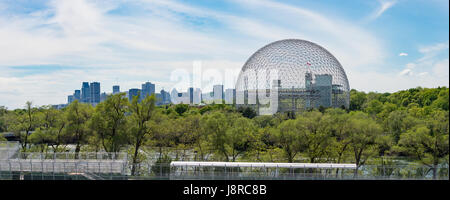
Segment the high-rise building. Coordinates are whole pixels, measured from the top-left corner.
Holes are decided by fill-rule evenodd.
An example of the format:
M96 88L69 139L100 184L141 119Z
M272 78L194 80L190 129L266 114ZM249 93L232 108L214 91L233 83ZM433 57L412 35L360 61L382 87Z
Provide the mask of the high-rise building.
M173 89L172 90L170 94L171 100L171 101L173 104L177 104L179 103L178 98L178 92L175 88Z
M189 104L193 104L194 103L193 98L194 100L194 90L191 86L189 89L188 87L189 102Z
M220 103L218 104L222 103L223 97L223 85L214 85L213 88L213 92L214 102L216 103Z
M174 88L171 93L171 102L175 104L190 104L190 99L189 92L179 92Z
M179 103L184 104L190 104L190 100L189 93L187 92L180 92L182 93L178 93L177 96L178 99L177 99Z
M86 103L90 103L91 101L91 97L90 99L91 94L89 83L90 82L84 82L82 83L81 96L81 102Z
M214 92L209 92L205 93L202 93L201 96L201 102L208 104L212 103L214 99Z
M136 88L131 88L133 89L129 89L128 93L128 97L130 102L132 101L134 96L138 96L141 92L141 90Z
M71 104L74 100L74 96L72 95L68 95L68 104Z
M196 88L193 94L193 104L201 104L202 98L201 90L200 88Z
M143 84L142 85L142 90L141 99L143 99L147 97L148 96L150 96L155 93L155 84L152 84L151 82L147 82Z
M164 90L161 90L160 92L161 96L162 104L169 104L171 103L170 94Z
M73 96L74 96L74 100L76 100L80 101L81 99L81 91L79 90L75 90Z
M100 83L98 82L93 82L91 83L90 84L90 92L91 102L89 102L93 105L97 105L96 104L100 103Z
M100 98L100 102L102 102L106 100L108 95L107 96L106 92L102 92L104 93L101 93Z
M113 88L113 93L111 94L115 94L120 93L120 86L118 85L114 85Z

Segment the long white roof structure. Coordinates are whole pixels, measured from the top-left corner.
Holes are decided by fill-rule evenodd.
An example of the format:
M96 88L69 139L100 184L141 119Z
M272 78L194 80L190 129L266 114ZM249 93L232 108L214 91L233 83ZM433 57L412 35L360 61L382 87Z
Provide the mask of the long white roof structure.
M204 167L244 167L267 168L338 168L355 169L357 164L347 164L325 163L272 163L250 162L206 162L186 161L172 161L170 165L174 167L190 166L191 167L195 166Z

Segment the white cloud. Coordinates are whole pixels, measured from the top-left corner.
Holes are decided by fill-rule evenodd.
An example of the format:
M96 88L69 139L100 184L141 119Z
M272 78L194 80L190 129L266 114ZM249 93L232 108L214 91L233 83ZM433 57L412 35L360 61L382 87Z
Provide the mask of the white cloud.
M425 87L432 88L440 86L449 86L448 77L437 77L432 74L425 72L423 72L409 76L403 76L397 73L384 73L372 71L366 72L350 71L354 75L349 78L349 82L353 83L357 82L358 84L351 85L354 89L365 91L388 92L394 92L411 88L418 87Z
M416 66L416 64L414 63L410 63L406 64L406 65L405 69L400 72L399 75L402 76L411 76L415 73L413 71Z
M357 26L352 22L343 20L335 16L329 16L304 8L276 2L264 0L250 0L244 1L232 0L241 4L246 8L250 8L248 12L254 12L261 16L268 18L276 21L269 24L262 23L258 29L254 30L254 26L240 26L241 31L256 34L260 34L262 38L271 33L276 33L276 37L269 37L265 40L272 41L277 39L289 37L294 38L301 38L315 42L321 45L330 51L341 63L346 68L360 68L363 66L367 67L372 65L381 64L383 59L385 58L383 42L363 28ZM290 31L276 32L281 30L286 27L289 27ZM240 20L236 20L234 24L239 24Z
M448 42L439 43L431 45L421 47L417 50L424 55L415 61L410 63L406 64L405 68L397 74L403 78L408 78L411 80L404 80L408 82L414 81L416 85L417 84L423 87L426 86L430 87L445 86L449 86L448 76L449 78L449 68L448 49L449 47ZM441 57L444 56L444 58Z
M420 72L422 73L418 73L417 76L425 76L429 74L428 72Z
M400 55L398 56L408 56L408 54L404 52L402 52L398 54Z
M379 0L378 2L380 3L380 7L372 13L373 14L369 16L369 20L374 20L378 18L385 12L390 8L396 4L396 1L394 0Z
M405 69L399 73L399 75L404 76L404 75L409 76L411 76L413 73L411 69L407 68L408 69Z
M205 33L200 30L193 30L185 26L179 21L149 12L147 16L136 17L107 15L106 13L116 7L112 4L97 2L101 5L82 0L72 1L51 1L49 11L55 15L45 16L32 14L13 18L8 18L0 15L0 36L3 40L0 44L0 63L5 66L12 65L57 64L66 65L87 65L111 63L122 63L137 62L144 63L160 57L156 55L164 54L169 57L176 58L199 55L235 55L241 53L244 48L237 48L217 36Z
M449 58L445 59L435 63L433 66L432 70L436 76L441 77L448 78L449 76ZM448 82L447 83L448 85Z
M426 46L419 48L419 52L423 53L424 54L438 52L449 48L449 43L448 41L446 42L438 43L433 45L427 46Z

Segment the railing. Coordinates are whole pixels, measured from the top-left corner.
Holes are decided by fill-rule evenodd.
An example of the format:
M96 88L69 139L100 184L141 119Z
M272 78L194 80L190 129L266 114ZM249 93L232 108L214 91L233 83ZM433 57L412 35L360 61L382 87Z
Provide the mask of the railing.
M38 152L21 152L19 153L18 153L17 157L11 159L17 159L21 160L26 159L24 160L29 159L46 160L50 159L57 160L112 160L110 161L118 160L127 161L128 157L128 154L124 152L115 153L103 152L81 152L77 153L73 152L56 152L58 153L48 152L44 153Z
M153 149L148 153L146 162L139 163L134 165L134 173L131 177L132 166L129 155L124 152L115 153L101 152L60 152L56 153L50 152L45 153L37 152L20 152L20 144L16 142L0 142L0 179L16 179L18 174L25 179L40 179L58 179L62 178L67 179L216 179L220 180L235 179L258 179L281 180L293 179L295 180L367 179L373 180L378 179L414 179L449 179L449 170L448 164L441 164L436 169L421 164L383 165L363 165L356 170L353 166L349 167L337 164L313 164L321 167L316 167L298 163L290 164L273 163L261 166L253 165L238 165L232 162L227 163L223 166L201 166L182 164L191 162L172 162L179 164L175 166L168 163L160 163L156 162L161 155L156 151L160 149ZM170 152L166 149L164 154L174 160L193 160L196 156L192 150L174 149L178 152Z
M10 160L7 162L0 162L0 179L19 179L17 174L26 177L23 179L47 179L54 180L63 178L64 179L104 179L108 180L117 179L154 179L161 180L165 179L210 180L351 180L355 179L376 180L425 180L438 179L449 180L449 172L448 167L438 167L436 170L436 177L433 178L432 168L417 165L399 166L383 166L369 165L360 167L358 170L351 168L284 168L264 167L260 168L250 167L226 167L172 166L168 163L160 163L156 164L142 163L135 165L135 173L132 177L130 173L132 166L124 162L103 160L98 161L92 160L78 160L78 162L66 161L62 160L55 162L52 160L44 160L23 159L21 160Z
M190 180L195 179L206 180L210 179L217 180L255 180L259 179L270 180L350 180L357 179L380 180L429 180L433 179L432 172L432 168L421 165L409 165L387 166L368 165L363 166L356 170L352 167L328 168L306 168L260 167L224 167L202 166L175 166L168 164L156 164L143 163L135 165L136 171L135 176L128 177L132 179L186 179ZM440 179L449 180L449 175L448 166L441 166L436 169L437 173L436 179Z
M113 161L109 160L99 160L101 161L93 160L71 160L67 161L63 160L22 160L16 159L18 160L6 160L0 161L0 179L9 179L14 173L37 175L44 176L45 174L58 175L64 174L70 176L70 174L78 174L82 175L87 174L99 174L113 176L122 176L127 175L127 167L126 162Z

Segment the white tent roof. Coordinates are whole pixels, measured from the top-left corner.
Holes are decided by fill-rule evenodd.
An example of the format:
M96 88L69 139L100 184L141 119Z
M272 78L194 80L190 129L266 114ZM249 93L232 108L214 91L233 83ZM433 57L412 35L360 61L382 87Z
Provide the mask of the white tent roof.
M206 162L184 161L173 161L170 165L175 167L188 166L211 167L244 167L267 168L322 168L342 168L355 169L357 164L347 164L325 163L272 163L250 162Z

